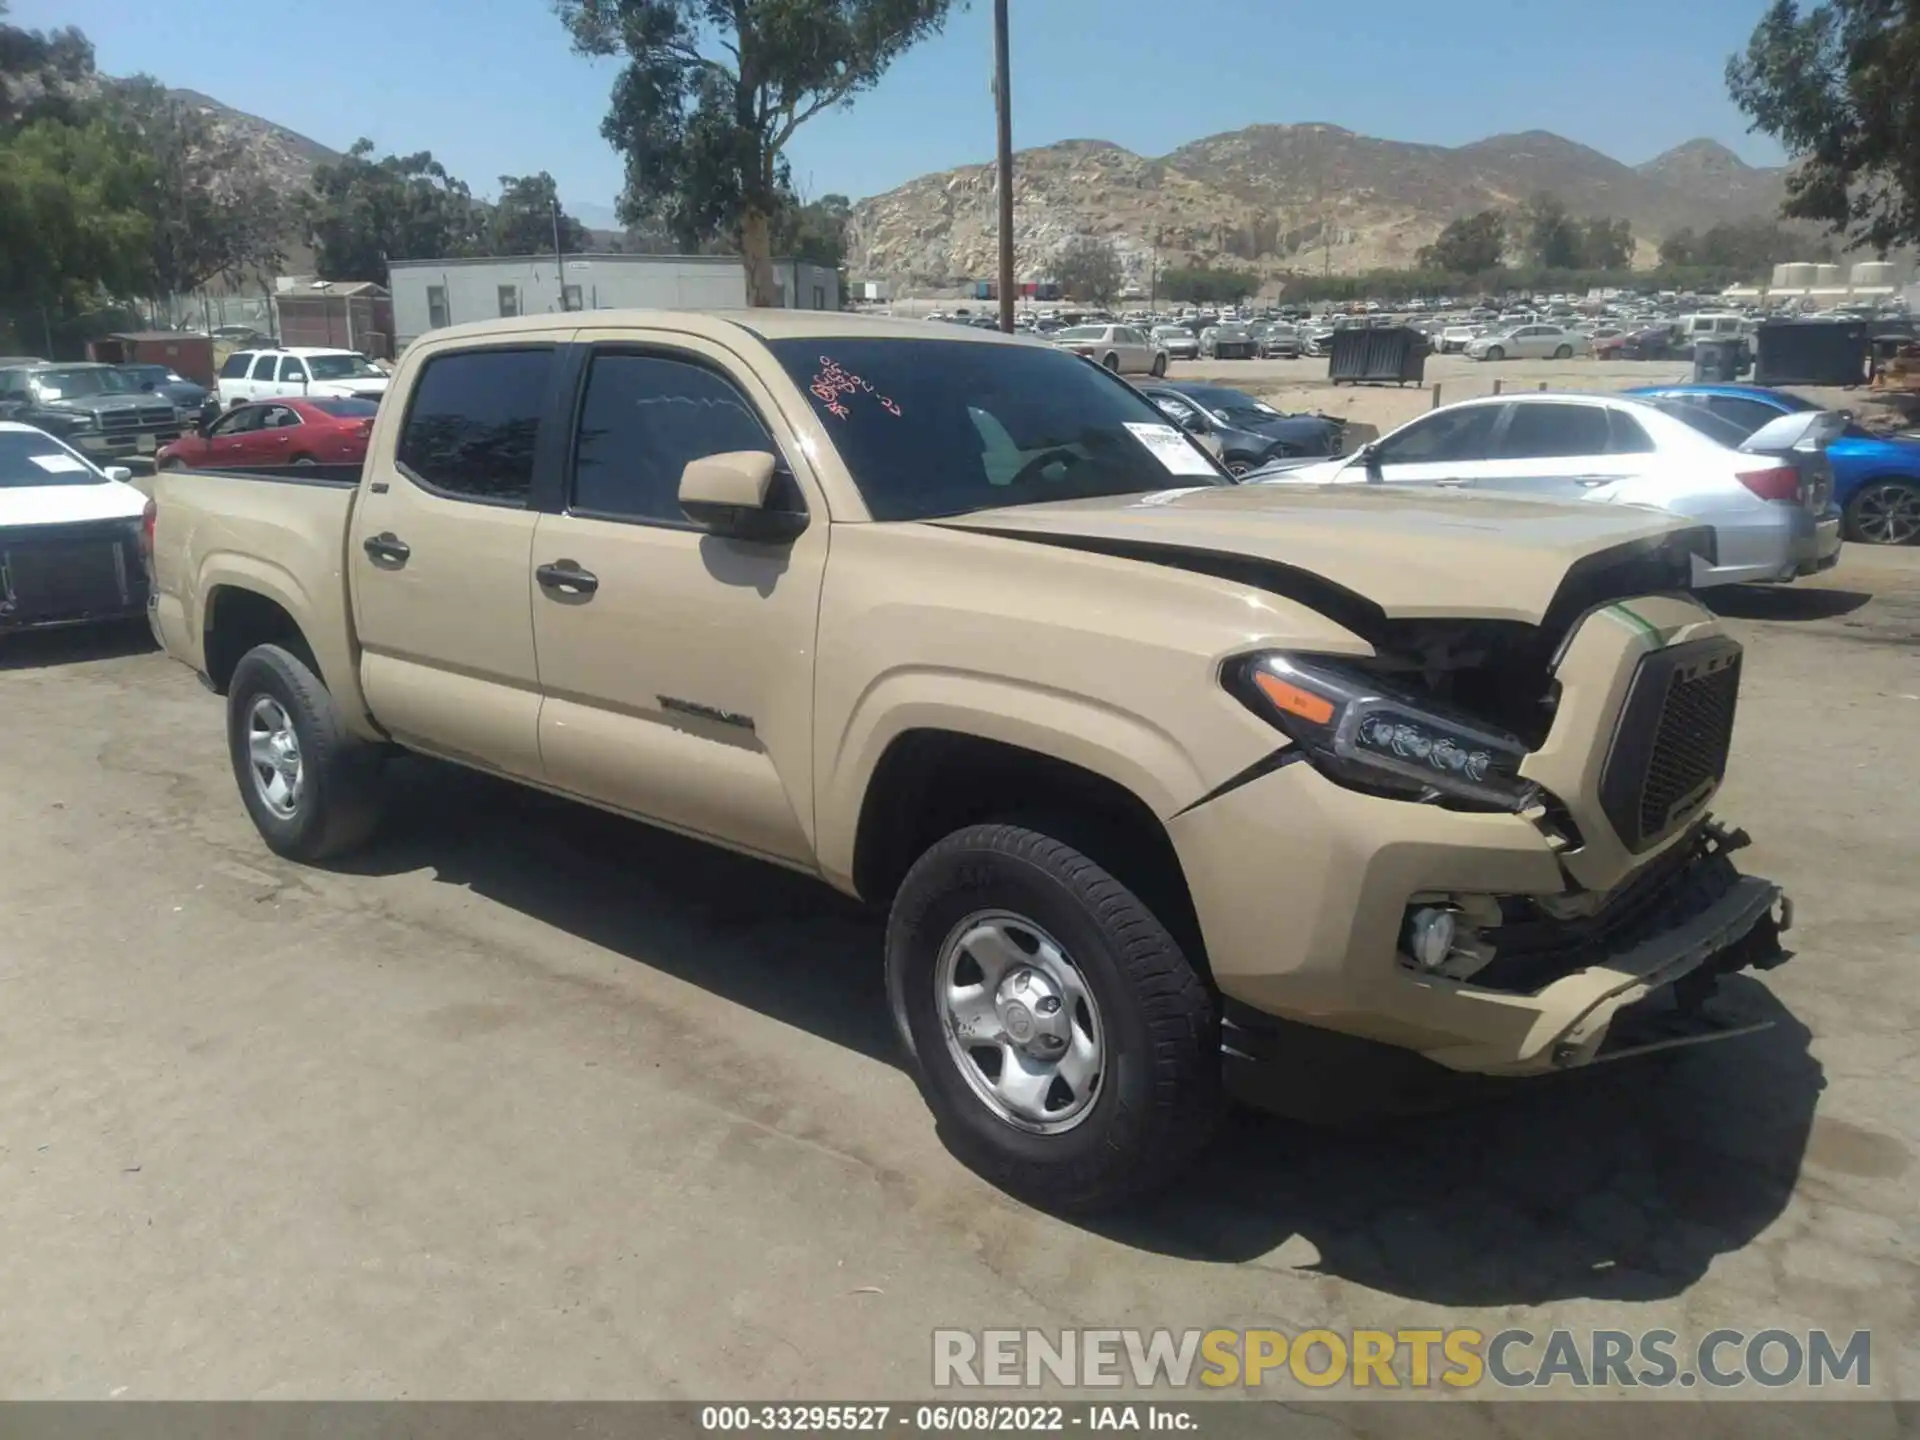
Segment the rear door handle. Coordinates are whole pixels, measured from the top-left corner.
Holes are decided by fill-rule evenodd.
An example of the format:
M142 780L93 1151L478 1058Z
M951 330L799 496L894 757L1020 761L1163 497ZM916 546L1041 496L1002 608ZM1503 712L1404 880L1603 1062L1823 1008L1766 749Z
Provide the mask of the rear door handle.
M537 566L534 573L537 581L544 588L569 594L590 595L596 592L599 584L597 576L581 567L574 561L565 558Z
M391 532L382 532L363 541L363 548L370 557L376 560L383 560L398 565L404 565L410 555L410 547Z

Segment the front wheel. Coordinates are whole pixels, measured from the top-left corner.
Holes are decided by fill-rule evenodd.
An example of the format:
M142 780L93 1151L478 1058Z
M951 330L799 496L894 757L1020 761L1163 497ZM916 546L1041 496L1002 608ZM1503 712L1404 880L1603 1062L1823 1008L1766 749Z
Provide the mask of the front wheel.
M1485 351L1484 360L1491 362L1498 362L1505 360L1505 353L1503 348L1499 346L1491 346Z
M1877 480L1866 483L1851 498L1846 508L1846 526L1848 538L1872 545L1908 545L1920 540L1920 485L1905 480Z
M1108 1206L1171 1181L1207 1140L1222 1103L1215 1000L1167 929L1130 890L1082 852L1041 832L1012 823L989 823L956 831L919 857L894 899L887 934L887 979L895 1019L916 1062L918 1084L952 1153L991 1182L1050 1209L1087 1210Z
M1572 358L1573 351L1571 346L1563 344L1556 349L1554 353L1553 358L1557 360L1566 360Z
M230 759L247 810L269 849L288 859L311 863L343 854L364 844L376 829L381 814L380 751L346 731L331 696L306 659L279 645L260 645L241 657L229 684L227 700Z
M1104 367L1114 374L1120 373L1120 364L1118 354L1108 354L1102 362Z
M1166 375L1168 367L1168 358L1164 355L1155 355L1149 371L1154 378L1160 378Z

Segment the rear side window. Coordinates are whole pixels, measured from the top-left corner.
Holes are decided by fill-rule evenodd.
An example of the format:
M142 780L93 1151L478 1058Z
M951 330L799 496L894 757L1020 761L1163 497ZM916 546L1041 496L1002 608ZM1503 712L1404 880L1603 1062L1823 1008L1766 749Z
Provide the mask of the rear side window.
M682 472L689 460L736 451L775 451L776 446L746 400L724 378L694 363L651 355L601 354L592 362L580 421L570 507L574 512L686 524L677 496Z
M1599 455L1607 453L1610 442L1608 411L1596 405L1540 404L1516 404L1495 458L1508 459L1534 459Z
M545 348L482 350L444 354L427 362L414 388L397 455L398 464L409 477L454 497L518 506L527 505L531 491L535 448L547 396L554 351Z
M254 364L250 378L256 380L273 380L276 357L271 354L263 354L257 358Z
M242 351L231 354L224 363L219 373L221 378L244 378L253 359L251 352Z
M1710 412L1734 423L1746 434L1750 435L1766 425L1780 418L1783 412L1760 401L1736 396L1708 395L1703 402Z
M1609 454L1629 454L1652 453L1656 448L1644 428L1635 417L1621 410L1609 410L1607 414L1611 439Z

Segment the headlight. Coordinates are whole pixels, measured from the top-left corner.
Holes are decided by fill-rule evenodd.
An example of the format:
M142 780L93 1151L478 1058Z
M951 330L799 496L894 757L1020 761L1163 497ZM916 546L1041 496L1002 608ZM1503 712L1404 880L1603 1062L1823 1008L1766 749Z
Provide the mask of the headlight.
M1241 700L1296 741L1317 769L1339 783L1417 801L1449 796L1486 810L1519 811L1534 801L1538 788L1517 773L1528 751L1521 740L1444 711L1434 701L1411 695L1355 666L1320 658L1267 653L1246 658L1229 667L1225 683Z

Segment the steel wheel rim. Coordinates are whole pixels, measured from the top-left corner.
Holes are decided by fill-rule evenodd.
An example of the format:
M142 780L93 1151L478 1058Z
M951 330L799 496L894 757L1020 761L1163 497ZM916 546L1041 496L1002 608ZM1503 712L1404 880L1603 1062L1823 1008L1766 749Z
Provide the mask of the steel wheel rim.
M1920 489L1894 483L1883 483L1863 489L1855 503L1855 523L1860 536L1870 543L1888 545L1910 544L1920 533Z
M949 1055L974 1094L998 1119L1030 1134L1057 1135L1077 1127L1091 1112L1101 1092L1106 1054L1102 1020L1090 986L1062 946L1036 924L1009 911L981 911L965 917L947 934L934 969L934 997Z
M248 710L247 742L249 770L257 796L272 813L283 819L291 819L297 811L304 789L304 767L297 731L286 709L272 696L261 695L254 699Z

